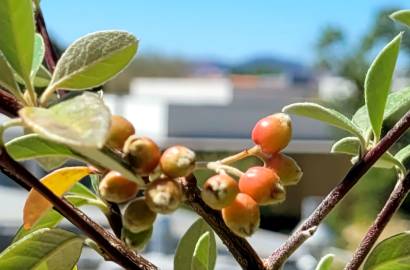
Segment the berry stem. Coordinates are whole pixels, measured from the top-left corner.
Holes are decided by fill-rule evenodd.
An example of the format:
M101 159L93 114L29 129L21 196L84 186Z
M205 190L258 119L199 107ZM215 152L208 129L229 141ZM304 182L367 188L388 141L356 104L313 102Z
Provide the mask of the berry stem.
M216 172L217 173L225 172L232 175L237 177L241 177L244 173L240 170L234 167L227 165L225 165L220 162L210 162L208 163L207 164L207 168Z
M245 158L251 156L258 156L261 154L261 150L259 146L256 145L251 148L247 149L246 149L238 153L227 157L219 161L219 162L223 164L228 165Z

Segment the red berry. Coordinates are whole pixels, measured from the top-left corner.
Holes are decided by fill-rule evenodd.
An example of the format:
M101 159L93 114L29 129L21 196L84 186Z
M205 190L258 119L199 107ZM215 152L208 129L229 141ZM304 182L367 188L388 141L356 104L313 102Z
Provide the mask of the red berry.
M239 182L239 186L240 192L245 193L252 197L258 204L263 205L271 204L280 202L285 199L285 191L281 184L280 184L278 175L271 169L263 167L258 166L249 168L240 178Z
M216 210L220 210L225 207L232 203L239 191L238 185L236 181L231 177L225 174L218 174L220 175L215 175L208 179L204 184L203 188L201 192L201 196L207 205Z
M291 121L290 117L286 114L282 113L278 113L263 118L258 121L255 125L252 131L252 139L256 145L259 145L264 153L276 153L285 148L288 144L291 138L292 134L292 130Z
M258 229L260 221L260 211L258 206L256 202L248 195L243 193L238 193L234 201L228 206L222 209L222 216L225 223L229 229L237 235L241 237L246 237L250 236Z

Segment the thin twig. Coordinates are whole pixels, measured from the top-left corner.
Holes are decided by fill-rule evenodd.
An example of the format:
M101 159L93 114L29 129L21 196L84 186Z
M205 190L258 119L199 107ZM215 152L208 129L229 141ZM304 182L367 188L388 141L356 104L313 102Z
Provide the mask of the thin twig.
M56 64L58 60L58 57L54 49L48 33L43 15L41 9L38 7L35 12L35 19L37 31L40 33L44 41L45 49L45 61L49 70L51 73L54 71Z
M365 156L353 166L338 185L332 190L315 210L305 221L288 239L283 245L273 252L273 254L266 260L267 264L267 269L272 270L280 269L283 264L292 253L288 251L294 250L300 246L305 240L301 241L300 231L305 231L310 229L319 225L327 215L348 192L371 167L404 133L410 126L410 112L407 112L383 138L383 139L364 155Z
M142 257L131 250L121 241L91 219L87 215L64 199L57 196L45 186L19 163L15 161L9 156L4 148L0 148L0 170L25 188L33 188L53 204L54 208L89 237L96 242L105 253L115 262L126 269L130 269L153 270L158 268Z
M196 180L192 175L185 180L181 182L187 199L186 203L206 221L210 225L226 246L243 269L261 270L265 269L262 261L250 244L243 238L239 237L232 233L230 229L226 227L219 211L214 210L207 206L200 196L200 192L196 184Z
M396 211L397 211L409 192L410 188L410 174L409 172L403 180L399 180L396 186L390 195L383 208L379 213L376 219L362 240L359 246L356 250L351 261L346 265L345 270L354 270L358 269L363 262L373 246L382 232L389 222Z

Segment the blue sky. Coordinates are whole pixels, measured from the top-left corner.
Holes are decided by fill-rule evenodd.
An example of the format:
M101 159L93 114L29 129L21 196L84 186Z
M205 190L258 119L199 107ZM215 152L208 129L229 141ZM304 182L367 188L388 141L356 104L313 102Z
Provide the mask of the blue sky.
M45 18L51 32L65 45L90 32L107 29L122 29L134 33L140 40L140 53L152 52L192 59L216 59L233 62L240 61L256 55L272 55L308 63L313 59L313 46L322 28L328 24L341 26L349 33L349 37L353 40L361 35L370 24L372 17L380 8L394 6L410 9L410 2L405 0L283 0L258 0L250 1L236 0L179 1L103 0L43 0L42 5Z

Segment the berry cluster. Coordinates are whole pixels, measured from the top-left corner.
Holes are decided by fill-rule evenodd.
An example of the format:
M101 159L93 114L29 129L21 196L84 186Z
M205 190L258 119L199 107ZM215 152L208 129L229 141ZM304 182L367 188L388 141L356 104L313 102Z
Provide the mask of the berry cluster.
M111 125L108 137L105 145L122 154L124 159L128 161L132 166L135 173L147 179L147 184L143 187L138 186L138 184L123 177L120 173L113 171L106 172L99 184L99 192L101 197L107 201L120 204L127 203L123 216L123 224L122 237L125 243L136 250L140 250L144 248L152 234L153 224L156 218L157 213L166 214L175 211L183 200L183 194L178 178L186 176L194 170L195 166L195 153L187 148L182 146L174 146L169 148L162 153L156 143L152 140L146 137L139 137L135 135L135 130L132 124L126 119L120 116L113 115L111 119Z
M238 236L245 237L252 235L259 228L260 218L259 206L281 203L286 197L285 186L297 184L302 175L302 171L294 160L280 152L288 145L292 134L291 119L285 114L279 113L265 117L257 122L252 132L252 139L255 144L253 148L219 161L207 163L207 169L213 170L218 173L211 177L205 182L201 191L201 196L207 205L216 210L220 210L225 223L230 230ZM186 147L177 145L167 149L162 153L156 143L147 137L138 137L132 124L123 117L114 115L106 145L116 151L121 153L123 157L132 167L135 172L146 180L146 185L140 186L136 183L127 179L117 172L112 171L106 172L99 184L99 192L101 197L107 201L121 204L126 203L123 218L122 240L136 250L141 250L146 244L151 236L154 222L158 214L169 214L176 210L184 199L182 188L180 183L181 177L185 177L201 166L195 162L195 153ZM250 167L244 173L228 164L250 155L254 155L262 159L265 165Z
M252 132L252 139L256 145L251 153L261 158L264 162L264 166L257 166L249 168L245 173L240 174L238 183L230 176L226 174L227 167L218 174L208 179L205 183L202 190L202 198L210 207L216 210L221 210L223 219L226 225L238 236L245 237L252 235L259 228L260 216L259 205L267 205L280 203L285 200L286 195L284 186L297 184L302 175L301 169L293 159L279 152L287 146L290 141L292 133L291 118L287 115L282 113L278 113L263 118L256 123Z

